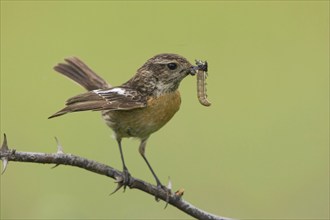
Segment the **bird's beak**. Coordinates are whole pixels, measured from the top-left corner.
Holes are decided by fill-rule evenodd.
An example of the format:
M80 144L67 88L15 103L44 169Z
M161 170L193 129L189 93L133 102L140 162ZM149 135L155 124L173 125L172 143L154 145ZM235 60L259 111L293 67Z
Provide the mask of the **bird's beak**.
M195 60L196 64L196 66L194 66L190 67L189 72L189 74L194 75L196 74L198 70L201 70L207 72L208 70L208 65L207 61Z
M198 67L199 66L191 66L188 71L189 74L193 76L197 73Z

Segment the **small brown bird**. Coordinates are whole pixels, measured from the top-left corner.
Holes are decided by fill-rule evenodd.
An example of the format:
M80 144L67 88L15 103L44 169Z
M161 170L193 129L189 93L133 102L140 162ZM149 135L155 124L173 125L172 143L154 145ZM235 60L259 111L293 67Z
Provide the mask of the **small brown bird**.
M122 185L127 186L130 180L130 174L125 163L121 143L122 138L129 137L134 137L140 139L139 152L147 164L156 181L158 187L166 189L161 183L152 168L145 155L145 150L147 141L151 134L155 132L165 125L174 115L179 109L181 102L180 94L178 88L181 81L188 75L195 75L197 70L201 67L194 66L182 56L175 54L167 54L163 53L155 56L149 59L143 66L139 68L134 76L121 86L113 87L94 72L80 60L74 57L65 59L66 63L61 63L54 67L56 71L70 78L88 90L88 92L75 96L67 100L66 107L49 117L50 118L60 116L66 113L91 110L96 111L101 111L103 118L108 126L112 128L119 147L123 168L123 174Z

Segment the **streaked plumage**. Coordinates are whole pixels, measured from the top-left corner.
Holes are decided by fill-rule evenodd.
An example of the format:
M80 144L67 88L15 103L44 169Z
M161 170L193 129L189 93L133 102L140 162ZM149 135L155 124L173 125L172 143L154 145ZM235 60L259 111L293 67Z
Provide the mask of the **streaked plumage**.
M74 57L65 59L66 63L61 63L54 67L55 70L68 77L84 87L88 92L72 97L66 101L66 107L49 117L51 118L56 117L67 113L90 110L95 111L101 111L102 116L107 124L114 131L119 147L123 164L124 175L123 185L127 185L129 181L129 173L124 160L121 145L122 138L127 137L135 137L141 140L139 151L155 178L158 186L163 187L158 178L154 172L145 156L145 151L146 143L150 135L165 125L174 115L179 110L181 102L180 94L178 88L181 81L189 74L194 75L197 69L183 57L175 54L159 54L148 60L136 73L130 80L120 86L112 87L103 79L95 73L79 59Z

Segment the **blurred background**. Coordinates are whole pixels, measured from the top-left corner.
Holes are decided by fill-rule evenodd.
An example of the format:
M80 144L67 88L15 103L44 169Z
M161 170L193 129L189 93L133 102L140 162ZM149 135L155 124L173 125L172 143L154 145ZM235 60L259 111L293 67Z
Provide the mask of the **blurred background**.
M56 152L54 136L58 137L66 152L75 154L120 168L121 162L116 142L112 138L112 132L103 122L98 112L77 113L50 120L46 118L64 106L65 100L74 95L84 92L82 88L52 70L53 66L68 56L77 56L114 86L127 81L144 62L155 54L168 52L181 54L192 62L196 59L208 60L209 64L208 93L212 106L207 108L199 104L196 93L196 77L188 77L181 83L182 106L171 122L150 138L146 151L148 158L162 182L166 183L170 175L174 189L185 188L184 199L204 210L220 215L242 219L329 219L329 6L329 1L195 1L143 2L127 1L1 1L1 142L3 133L7 134L9 146L19 151ZM114 180L77 168L61 166L54 169L49 165L10 162L5 174L1 176L1 219L190 219L190 217L171 206L164 210L164 202L155 202L154 198L136 190L128 190L109 196L115 187ZM133 176L154 183L152 176L138 152L138 141L126 138L123 143L127 164Z

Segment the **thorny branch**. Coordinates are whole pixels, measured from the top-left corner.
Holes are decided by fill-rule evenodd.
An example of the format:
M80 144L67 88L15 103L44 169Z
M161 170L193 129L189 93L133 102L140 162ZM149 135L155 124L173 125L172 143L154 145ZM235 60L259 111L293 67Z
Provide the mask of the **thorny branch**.
M58 148L56 153L21 152L14 150L8 148L6 135L4 135L3 145L0 149L0 158L3 163L3 168L2 175L7 167L8 161L40 163L44 164L65 165L73 166L85 169L92 172L113 178L118 185L117 190L121 187L120 182L122 179L122 172L116 169L104 164L91 160L71 154L63 153L62 146L58 143ZM229 218L219 216L209 213L198 208L189 203L182 198L183 193L179 191L169 196L164 190L137 178L131 177L128 187L132 189L137 189L154 196L164 201L168 199L168 203L189 215L198 219L219 220L229 220Z

